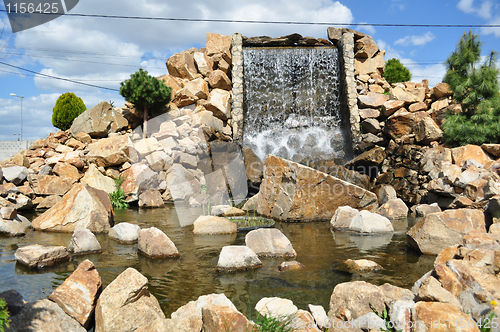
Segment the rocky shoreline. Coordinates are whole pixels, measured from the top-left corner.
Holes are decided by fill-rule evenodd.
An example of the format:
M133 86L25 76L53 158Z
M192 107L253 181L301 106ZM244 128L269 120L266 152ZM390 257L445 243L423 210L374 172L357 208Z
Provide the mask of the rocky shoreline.
M23 236L29 227L39 231L73 233L69 248L32 245L19 248L15 255L18 263L37 269L57 264L73 255L99 252L100 247L93 233L103 233L124 243L137 243L138 252L152 259L183 256L166 234L154 227L142 229L136 225L124 223L114 225L114 214L108 194L116 190L114 179L125 178L122 186L127 202L146 208L162 207L167 202L183 202L192 206L221 204L227 195L242 202L253 191L257 191L242 208L279 221L327 220L334 232L355 232L367 236L394 231L391 221L414 214L423 218L407 232L408 246L426 255L437 255L433 270L426 274L409 290L387 284L380 286L358 281L339 284L334 288L328 310L310 304L309 311L299 310L287 299L262 299L255 310L275 316L289 315L299 331L319 331L331 326L344 330L378 330L385 325L373 311L370 304L380 313L387 309L397 331L426 331L435 328L434 322L439 320L441 329L448 331L479 331L477 325L493 312L495 321L500 313L500 185L500 143L450 148L442 144L441 124L447 111L461 111L444 82L429 89L427 82L390 85L381 77L383 54L370 36L347 30L329 28L330 42L336 44L344 36L353 38L354 81L357 101L351 108L351 124L358 122L360 130L354 138L357 157L340 165L336 160L288 160L272 155L261 161L250 149L242 148L234 136L237 124L231 113L233 37L207 34L207 48L189 50L175 55L167 61L168 74L160 78L175 90L168 112L149 121L146 139L138 126L140 115L130 103L119 109L102 102L79 116L68 131L61 131L35 142L31 147L0 163L0 232L9 236ZM100 277L92 262L86 260L46 299L26 304L15 290L0 294L7 299L12 316L11 331L83 331L92 326L99 331L246 331L254 325L222 294L206 295L181 307L167 319L154 296L147 289L148 280L137 270L128 268L103 290ZM293 239L259 230L248 233L245 246L226 246L221 252L217 268L220 273L260 267L262 258L268 255L294 258ZM291 35L286 38L243 38L243 43L325 45L329 42ZM206 226L211 234L235 232L225 219L219 220L196 220L197 231ZM380 269L366 260L345 262L353 270ZM34 209L45 211L30 222L20 214ZM301 268L300 263L284 264L283 269ZM459 324L442 324L450 319Z

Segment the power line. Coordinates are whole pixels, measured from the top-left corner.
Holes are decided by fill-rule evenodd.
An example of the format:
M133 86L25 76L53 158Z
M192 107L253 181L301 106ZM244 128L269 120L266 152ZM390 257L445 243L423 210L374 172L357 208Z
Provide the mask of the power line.
M400 24L378 23L350 23L328 22L311 22L289 21L240 20L218 19L207 19L185 18L153 17L135 16L88 14L68 13L63 16L98 18L123 19L140 20L163 21L192 22L225 23L265 24L305 25L320 25L343 26L349 26L353 25L360 26L389 27L424 27L447 28L495 28L500 27L500 24ZM35 13L39 15L61 15L57 13ZM7 12L7 9L0 9L0 12Z
M0 61L0 65L1 64L18 69L49 78L56 79L73 83L87 86L96 88L109 90L114 91L120 91L117 89L109 88L95 85L81 82L69 79L45 74L37 72L31 70L16 66Z

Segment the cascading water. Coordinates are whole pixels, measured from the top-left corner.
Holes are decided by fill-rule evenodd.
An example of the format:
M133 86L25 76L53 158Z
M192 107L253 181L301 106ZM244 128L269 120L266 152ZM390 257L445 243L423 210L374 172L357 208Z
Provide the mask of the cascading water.
M346 134L342 131L340 111L340 82L338 52L334 47L291 47L289 48L244 48L244 109L245 115L244 126L243 145L251 148L263 161L269 153L299 162L310 156L314 160L320 159L345 158Z

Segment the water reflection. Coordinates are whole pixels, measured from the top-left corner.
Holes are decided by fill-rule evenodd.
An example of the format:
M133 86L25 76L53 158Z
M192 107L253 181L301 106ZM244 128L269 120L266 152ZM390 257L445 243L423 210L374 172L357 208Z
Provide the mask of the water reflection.
M419 256L407 248L404 232L378 237L362 236L337 232L332 235L327 222L296 223L276 223L275 227L281 230L291 241L297 253L297 260L305 265L305 269L294 271L279 272L278 266L284 259L262 259L263 266L257 270L228 274L218 274L215 270L219 254L223 246L244 244L245 233L220 236L193 236L193 226L180 227L176 210L171 205L161 209L150 210L134 209L116 212L115 221L136 223L142 228L157 227L166 233L178 248L181 256L177 259L152 260L137 253L137 244L127 245L110 239L105 235L97 235L102 248L102 254L74 256L67 262L54 269L34 271L15 264L14 252L20 246L36 243L51 245L68 245L72 234L47 233L31 231L23 238L0 238L0 292L13 288L18 290L28 302L45 298L70 275L82 260L89 259L93 262L106 286L128 267L134 267L149 279L149 291L157 297L167 317L181 306L203 295L213 293L225 293L243 313L249 314L251 309L261 297L277 296L290 298L300 309L306 309L309 303L322 305L328 310L329 299L333 289L338 283L355 280L363 280L380 285L387 282L409 289L419 277L432 268L434 257ZM385 268L382 272L359 275L347 273L339 268L341 263L349 258L354 259L364 258L374 260Z

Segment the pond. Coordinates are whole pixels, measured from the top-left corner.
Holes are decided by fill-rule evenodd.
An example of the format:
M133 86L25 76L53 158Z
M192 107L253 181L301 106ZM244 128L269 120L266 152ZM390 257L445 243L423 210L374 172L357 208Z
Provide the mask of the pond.
M322 305L328 312L330 296L336 284L363 279L379 286L387 282L397 286L408 288L425 273L433 268L434 257L422 256L407 247L405 231L416 222L412 219L394 220L395 234L382 236L362 236L329 230L329 222L290 223L276 222L274 227L279 229L290 239L297 254L296 260L307 266L301 270L280 272L277 267L284 259L262 259L263 266L256 270L227 274L218 274L215 269L222 246L244 244L245 233L219 236L193 236L193 226L180 227L178 213L197 215L202 212L194 209L181 211L172 205L159 209L130 209L115 212L115 223L126 222L137 223L141 228L156 227L164 231L175 244L180 252L180 258L153 260L137 254L137 245L124 245L109 239L105 234L97 236L102 248L102 253L72 257L70 261L51 269L31 270L16 264L14 254L17 248L28 244L61 245L68 247L72 234L29 231L26 236L19 238L0 238L0 292L16 288L28 302L48 297L52 291L66 279L83 260L88 259L92 261L99 272L105 287L128 267L134 267L149 279L149 291L159 300L167 318L180 307L202 295L214 293L224 293L243 314L250 315L254 306L261 298L275 296L291 299L299 309L307 309L308 304ZM384 267L382 271L363 274L350 274L342 268L342 262L349 259L371 259Z

